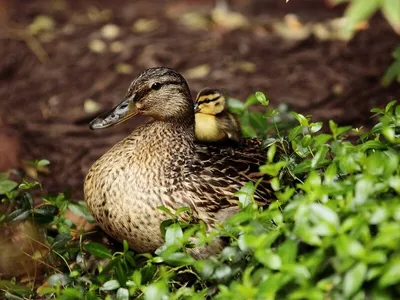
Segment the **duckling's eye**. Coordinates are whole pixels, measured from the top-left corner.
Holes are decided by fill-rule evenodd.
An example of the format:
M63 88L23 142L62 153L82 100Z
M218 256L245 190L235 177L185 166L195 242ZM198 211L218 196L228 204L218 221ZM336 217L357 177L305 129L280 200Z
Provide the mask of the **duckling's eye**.
M151 89L155 90L159 90L161 88L162 84L158 82L156 82L152 84Z

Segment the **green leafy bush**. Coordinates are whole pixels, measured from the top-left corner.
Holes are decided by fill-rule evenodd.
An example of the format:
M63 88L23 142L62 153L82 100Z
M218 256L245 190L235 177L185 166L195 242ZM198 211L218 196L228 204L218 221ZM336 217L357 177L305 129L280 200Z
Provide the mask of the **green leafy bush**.
M348 5L345 11L344 16L345 23L341 31L341 35L343 39L348 40L353 37L360 23L368 20L376 13L380 11L396 33L400 35L400 0L329 0L334 4L340 4L348 1ZM387 69L382 79L383 86L388 86L395 80L400 84L400 45L393 52L394 61Z
M393 52L393 56L394 60L387 70L386 71L382 79L382 81L385 86L389 86L393 81L398 81L396 82L400 83L400 46L398 46Z
M324 125L300 114L269 109L265 95L258 93L243 103L233 100L228 103L240 115L245 135L264 137L268 153L265 164L260 167L260 171L272 177L271 184L278 199L266 208L259 207L253 197L256 185L248 182L237 194L240 211L208 235L204 223L183 222L179 215L191 213L187 207L172 213L165 207L159 207L171 217L160 227L165 237L165 244L153 254L138 254L131 252L125 242L118 251L93 240L89 233L76 234L76 228L65 216L67 208L92 221L84 204L70 201L64 194L44 198L44 203L35 207L29 197L30 190L38 187L37 183L25 182L19 185L3 176L0 181L0 192L4 201L14 207L1 216L2 225L29 219L40 222L47 233L48 257L43 260L54 267L45 269L47 283L31 289L22 286L14 279L0 281L0 288L7 297L14 299L41 297L63 299L203 299L208 296L217 299L394 299L400 297L400 148L400 107L394 100L383 109L373 109L377 123L369 132L361 128L341 127L331 120L327 133L320 133ZM213 240L217 235L229 238L229 243L220 255L204 260L194 260L186 250ZM257 102L266 107L266 111L249 113L248 108ZM356 143L349 142L349 135L358 139Z
M345 2L349 3L346 9L344 16L346 18L346 22L343 33L345 37L350 39L354 34L356 30L358 24L363 21L370 19L376 12L381 11L383 15L392 27L396 33L400 34L400 0L367 0L369 1L361 0L329 0L334 4L340 4Z

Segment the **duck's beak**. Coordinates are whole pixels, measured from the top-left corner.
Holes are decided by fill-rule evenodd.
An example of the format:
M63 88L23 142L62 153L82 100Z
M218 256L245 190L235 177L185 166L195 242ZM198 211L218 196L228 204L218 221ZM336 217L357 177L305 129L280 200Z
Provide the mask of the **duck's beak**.
M118 124L123 122L128 119L138 114L139 111L135 103L132 102L131 98L124 100L110 111L96 118L89 123L89 128L93 130L107 128Z
M194 106L194 112L196 113L200 111L199 104L200 103L195 103Z

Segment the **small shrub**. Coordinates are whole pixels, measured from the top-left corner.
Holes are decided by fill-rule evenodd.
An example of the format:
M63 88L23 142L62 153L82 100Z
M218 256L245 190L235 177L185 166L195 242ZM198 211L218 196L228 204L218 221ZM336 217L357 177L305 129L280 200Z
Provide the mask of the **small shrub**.
M49 267L45 268L46 283L28 289L13 279L0 281L0 288L6 297L17 299L39 297L65 299L203 299L207 297L223 299L394 299L400 295L400 170L399 165L400 129L400 107L394 100L383 109L373 109L378 122L371 130L341 126L330 120L328 132L322 133L323 124L301 114L269 109L266 97L260 92L243 103L231 99L230 104L242 120L244 134L264 137L268 152L265 164L260 167L260 171L272 177L271 185L278 199L266 208L259 207L253 197L257 185L248 182L237 194L240 211L207 235L204 223L183 222L179 214L191 215L187 207L173 213L165 207L159 208L171 217L160 228L165 237L165 244L153 254L135 254L124 242L119 252L90 239L90 234L82 232L65 217L66 210L72 210L92 222L91 217L83 202L71 202L66 194L44 198L40 205L34 206L30 191L39 187L38 183L25 181L19 185L2 175L0 181L0 192L3 202L12 206L0 218L3 225L30 220L45 230L48 255L42 259ZM220 255L204 260L195 260L188 253L188 249L212 241L217 236L229 237L229 244ZM257 102L266 107L266 112L249 112L248 108ZM356 144L349 141L349 135L358 137Z

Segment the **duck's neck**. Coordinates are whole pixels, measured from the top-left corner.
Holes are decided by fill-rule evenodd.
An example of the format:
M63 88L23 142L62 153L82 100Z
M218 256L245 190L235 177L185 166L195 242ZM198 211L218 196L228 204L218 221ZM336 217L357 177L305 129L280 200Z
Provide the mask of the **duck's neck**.
M147 161L149 155L154 155L154 160L164 160L165 164L172 156L187 155L193 154L195 151L194 138L194 122L187 122L187 119L180 122L175 121L161 121L155 120L144 125L136 129L128 138L133 144L135 160L138 161Z

